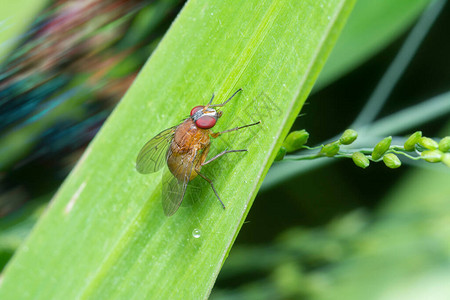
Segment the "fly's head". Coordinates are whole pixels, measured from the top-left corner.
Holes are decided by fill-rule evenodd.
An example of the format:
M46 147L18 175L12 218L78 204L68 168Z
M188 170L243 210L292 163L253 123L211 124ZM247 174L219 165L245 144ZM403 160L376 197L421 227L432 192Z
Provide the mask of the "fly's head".
M209 129L215 126L216 122L222 115L222 111L217 110L214 108L221 108L233 98L238 92L242 91L242 89L238 89L229 99L222 103L218 104L212 104L214 97L214 93L209 103L205 106L197 106L192 109L190 115L191 119L195 122L196 126L203 129Z
M215 126L217 119L221 117L222 113L221 111L217 111L213 108L206 106L195 106L191 111L190 116L192 120L193 120L197 127L204 129L209 129Z

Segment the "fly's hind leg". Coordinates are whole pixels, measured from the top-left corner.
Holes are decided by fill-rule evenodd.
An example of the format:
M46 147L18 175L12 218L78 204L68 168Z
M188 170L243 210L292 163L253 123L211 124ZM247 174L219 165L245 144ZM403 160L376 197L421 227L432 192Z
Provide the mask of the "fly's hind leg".
M202 154L198 164L196 165L195 172L205 180L209 183L221 205L225 210L225 206L220 198L215 188L211 179L210 179L200 172L201 167L212 162L222 156L228 153L239 152L246 152L246 149L234 150L225 150L206 161L206 156L209 151L209 144ZM260 124L262 122L258 120L258 122L238 127L220 132L214 133L210 133L211 137L216 138L222 134L225 133L238 130L244 128ZM230 100L236 93L241 90L237 90L224 104ZM218 106L223 106L221 105L215 105Z
M195 166L195 172L209 183L219 201L224 209L225 209L225 205L224 204L220 198L215 188L211 179L210 179L200 172L202 166L219 157L226 153L224 153L217 155L208 161L206 163L205 161L210 148L210 147L209 143L203 151L202 150L201 156Z
M218 154L207 161L203 162L204 163L199 164L200 167L205 165L228 153L239 152L244 152L248 151L245 149L241 149L243 150L226 150ZM220 198L215 188L211 179L207 178L204 174L200 173L199 168L196 168L195 172L199 175L209 183L214 192L216 196L220 202L223 208L225 209L225 205L224 204Z
M224 204L220 198L213 184L212 180L207 177L198 171L196 169L196 173L199 175L209 183L215 194L217 198L221 204L223 208L224 209L225 209L225 205Z

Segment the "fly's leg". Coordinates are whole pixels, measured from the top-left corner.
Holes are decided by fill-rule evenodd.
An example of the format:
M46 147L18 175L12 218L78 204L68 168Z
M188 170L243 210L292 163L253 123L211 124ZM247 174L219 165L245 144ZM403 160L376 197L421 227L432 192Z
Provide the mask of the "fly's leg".
M201 166L203 166L211 162L224 155L228 153L239 152L245 152L248 150L246 149L243 149L239 150L225 150L222 152L213 157L207 161L202 163L201 162Z
M203 152L195 168L195 172L208 182L213 190L217 198L221 204L223 208L224 209L225 209L225 205L224 204L220 198L215 188L211 179L210 179L200 172L202 166L203 166L228 153L237 152L243 152L247 151L246 149L240 150L226 150L216 155L207 161L205 161L208 151L209 153L210 146L208 145Z
M226 150L218 154L207 161L203 162L198 164L195 171L199 175L209 183L214 192L216 196L220 202L223 208L224 209L225 209L225 205L224 204L220 198L213 184L212 180L208 178L200 172L201 167L211 162L224 155L228 153L239 152L244 152L248 151L245 149L241 149L243 150Z
M215 96L214 92L212 95L212 97L209 102L208 105L209 106L211 106L211 104Z
M196 173L199 175L209 183L215 194L221 204L223 208L224 209L225 209L225 205L224 204L220 198L213 184L212 180L207 177L201 173L197 170L196 169Z
M246 149L236 150L225 150L206 161L206 155L209 151L209 144L203 153L197 165L196 164L195 172L199 175L210 184L217 198L221 204L224 210L225 206L220 198L213 184L212 180L207 177L200 172L201 167L207 164L228 153L239 152L246 152ZM244 128L260 124L262 121L257 121L259 122L238 127L224 131L215 133L210 133L211 137L216 138L222 134L225 133L238 130ZM221 106L230 100L235 94L242 89L237 90L226 102L222 104L216 106Z
M242 89L240 88L235 92L234 92L230 98L224 102L220 104L217 104L211 105L212 101L214 97L214 93L213 96L213 97L208 104L209 107L222 107L232 99L238 92L242 91Z
M211 137L216 138L221 135L221 134L226 133L233 131L236 131L240 129L252 126L257 125L261 123L261 121L258 121L258 122L242 126L227 130L220 132L214 133L210 133ZM207 161L200 164L202 166L207 164L228 153L237 152L245 152L248 150L246 149L242 149L240 150L225 150Z
M203 166L211 162L224 155L228 153L239 152L245 152L248 150L246 149L242 149L238 150L225 150L220 153L216 155L210 159L201 163L200 162L200 166ZM210 133L210 135L214 138L215 138L224 133L225 133L238 130L244 128L260 124L262 122L260 121L257 122L252 124L250 124L238 127L224 131L215 133Z
M221 135L221 134L230 132L239 130L240 129L241 129L252 126L257 125L261 123L261 121L258 121L258 122L242 126L234 128L220 132L214 133L210 133L211 137L216 138Z

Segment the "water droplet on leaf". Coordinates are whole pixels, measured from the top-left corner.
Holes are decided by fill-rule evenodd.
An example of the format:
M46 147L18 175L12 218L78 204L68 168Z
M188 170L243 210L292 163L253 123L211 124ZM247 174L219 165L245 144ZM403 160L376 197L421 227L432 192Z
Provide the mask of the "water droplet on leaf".
M192 233L192 236L195 238L200 238L201 234L201 231L198 229L194 229Z

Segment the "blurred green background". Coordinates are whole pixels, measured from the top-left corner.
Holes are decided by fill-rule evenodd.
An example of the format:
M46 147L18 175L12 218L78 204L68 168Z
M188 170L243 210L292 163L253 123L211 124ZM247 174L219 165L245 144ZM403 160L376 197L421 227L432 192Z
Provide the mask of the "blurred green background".
M213 290L211 299L449 299L450 294L450 171L443 166L405 165L393 171L377 163L365 170L355 167L351 161L335 159L320 167L310 167L277 183L264 186L258 195ZM182 6L184 1L112 1L92 1L89 6L82 1L35 1L28 11L3 3L0 55L0 263L3 267L30 231L59 185L133 80ZM436 19L388 98L381 112L380 118L449 91L450 61L446 58L450 50L448 35L450 7L445 1L378 1L360 0L316 86L293 129L307 129L311 134L309 145L319 144L345 130L357 116L410 34L411 30L430 3L444 6L436 10ZM450 135L449 112L422 124L418 123L407 130L396 134L402 136L420 129L428 136Z

